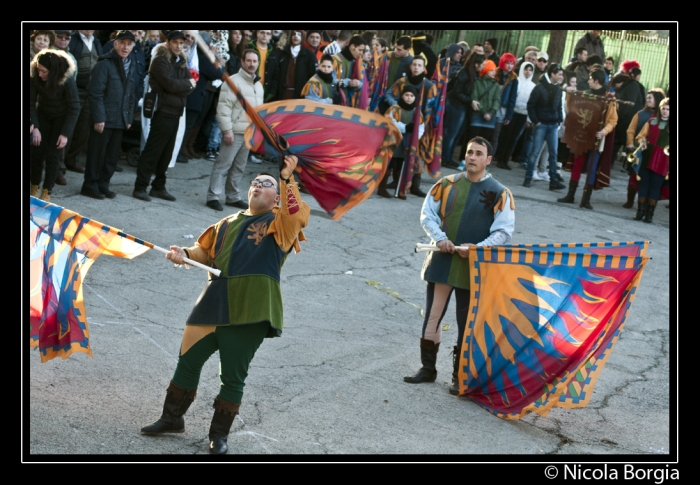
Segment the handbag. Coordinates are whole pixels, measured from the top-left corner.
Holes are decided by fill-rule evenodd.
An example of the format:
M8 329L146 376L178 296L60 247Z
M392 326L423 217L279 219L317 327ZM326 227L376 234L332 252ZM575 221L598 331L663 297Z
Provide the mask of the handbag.
M144 94L143 101L143 116L150 119L153 115L157 108L158 94L151 90Z

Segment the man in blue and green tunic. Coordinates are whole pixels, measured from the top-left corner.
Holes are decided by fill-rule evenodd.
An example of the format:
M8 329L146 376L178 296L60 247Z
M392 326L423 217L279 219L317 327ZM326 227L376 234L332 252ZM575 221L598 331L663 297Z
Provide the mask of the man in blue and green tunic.
M310 208L300 197L293 175L298 159L294 156L286 156L279 181L269 173L260 173L252 180L248 193L248 208L223 219L205 230L192 248L170 247L171 251L165 256L176 264L183 264L185 257L220 270L219 277L211 274L186 323L176 370L168 388L161 419L141 430L143 434L154 435L184 432L184 414L195 398L202 368L211 355L219 350L221 388L214 402L215 411L209 431L209 452L216 454L226 454L228 433L240 407L249 365L264 338L281 336L283 328L283 310L280 286L280 271L290 250L300 251L299 242L305 240L302 230L308 223Z
M467 144L466 159L466 171L442 178L432 187L423 204L420 220L422 226L440 251L428 251L422 270L422 279L427 282L426 307L420 342L422 368L414 375L404 377L404 381L411 383L434 382L437 376L435 364L441 339L441 323L454 290L458 331L457 344L454 348L452 380L450 394L458 395L459 391L457 376L461 344L463 340L470 301L470 264L468 258L468 247L502 245L510 243L514 227L514 201L510 190L494 179L486 170L492 159L492 145L482 137L475 137Z

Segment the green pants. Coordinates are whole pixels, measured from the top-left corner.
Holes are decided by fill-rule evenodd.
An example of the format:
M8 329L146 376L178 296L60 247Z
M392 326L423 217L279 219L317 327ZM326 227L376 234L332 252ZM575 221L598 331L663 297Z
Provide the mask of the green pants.
M178 363L172 381L177 385L190 391L197 388L203 366L211 356L218 350L220 359L220 372L221 388L219 392L219 398L234 403L241 403L246 378L248 374L249 365L268 331L270 325L268 321L256 324L220 326L213 332L203 337L184 353L179 356Z

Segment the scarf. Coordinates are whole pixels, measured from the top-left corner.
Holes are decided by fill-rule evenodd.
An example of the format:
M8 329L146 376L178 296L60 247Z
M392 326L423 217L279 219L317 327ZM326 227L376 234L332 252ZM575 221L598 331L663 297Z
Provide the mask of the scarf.
M414 102L410 104L409 104L404 101L402 95L398 100L397 104L403 109L407 111L409 111L415 108L416 104L416 99L418 98L414 98Z
M425 77L425 73L422 73L416 76L407 75L406 77L408 82L413 85L415 86L419 86L422 82Z
M332 84L333 78L333 73L324 73L317 69L316 74L322 81L323 81L328 84Z
M290 51L293 57L294 57L295 59L300 51L301 45L296 45L298 46L294 46L290 47Z

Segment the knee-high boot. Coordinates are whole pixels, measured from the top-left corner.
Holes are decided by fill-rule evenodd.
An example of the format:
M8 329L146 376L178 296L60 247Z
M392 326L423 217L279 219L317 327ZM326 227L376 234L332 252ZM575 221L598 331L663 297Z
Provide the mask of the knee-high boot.
M632 208L634 204L634 200L637 193L636 189L628 185L627 190L627 199L626 203L623 204L622 207L627 208Z
M557 199L558 202L567 203L574 203L574 196L578 186L578 181L570 180L569 185L568 192L566 196Z
M392 181L386 185L386 188L393 189L397 188L398 186L401 174L402 164L403 161L399 159L395 159L392 163L393 164L392 169Z
M386 189L387 189L387 185L388 179L390 175L390 170L391 169L387 168L383 177L378 186L377 195L378 195L385 198L390 198L392 197Z
M202 153L197 151L194 146L197 137L201 127L201 123L193 127L190 131L187 142L186 147L186 153L192 158L196 158L198 159L203 157L205 155Z
M647 223L651 223L653 218L654 211L657 204L657 200L651 199L647 199L647 208L646 212L644 216L643 222Z
M238 416L241 403L232 403L217 397L214 402L213 406L215 410L209 430L209 437L210 441L209 448L209 452L213 454L224 454L228 451L227 440L231 427L236 415Z
M593 208L590 203L590 199L592 191L592 186L587 184L584 187L584 189L581 201L580 206L581 207L589 209L593 209Z
M639 221L643 219L645 214L647 210L647 198L645 197L641 197L641 195L638 199L638 205L637 212L633 219L637 221Z
M459 395L459 377L458 379L460 356L460 346L454 346L453 351L453 369L451 385L449 390L450 394L455 395Z
M141 429L141 434L156 435L163 433L181 433L185 431L184 415L196 397L196 389L192 390L186 390L178 386L171 381L166 394L162 415L158 421Z
M437 376L436 365L437 352L438 352L440 344L426 339L420 339L421 360L422 366L417 373L412 376L405 376L403 381L411 383L434 382Z
M410 189L409 190L411 194L420 197L426 197L427 194L420 189L421 175L422 174L414 174L412 180L412 184Z

